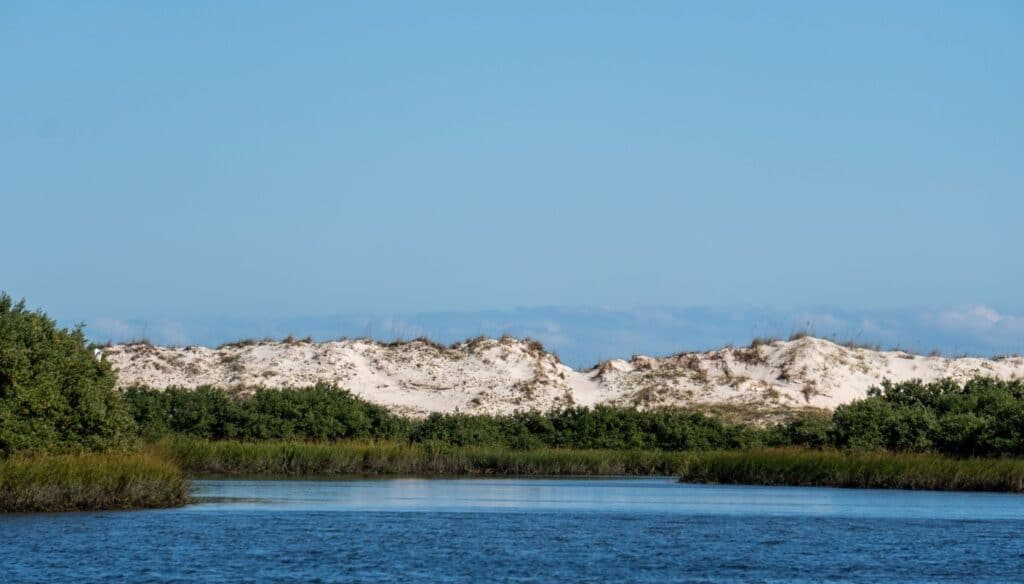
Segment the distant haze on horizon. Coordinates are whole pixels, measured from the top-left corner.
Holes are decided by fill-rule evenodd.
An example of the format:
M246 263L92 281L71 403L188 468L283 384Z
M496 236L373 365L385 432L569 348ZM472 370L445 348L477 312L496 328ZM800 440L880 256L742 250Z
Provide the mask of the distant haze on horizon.
M445 341L480 334L534 335L575 365L613 356L703 348L811 327L817 334L929 351L993 353L1022 351L1024 306L1024 2L811 2L370 2L25 2L0 2L0 216L0 288L67 323L85 321L96 339L148 336L159 342L212 344L244 336L431 336Z
M495 337L506 334L537 339L566 363L579 369L610 358L628 358L633 354L665 355L688 350L707 350L730 344L743 345L756 337L787 337L798 331L842 342L876 345L884 349L899 348L925 354L937 350L948 356L964 354L987 356L1024 353L1024 316L1003 314L983 305L955 309L923 310L854 311L827 307L785 310L748 307L707 308L647 307L543 307L508 310L424 313L386 316L369 314L279 318L195 318L179 320L99 318L87 323L87 335L96 342L121 342L144 339L161 345L215 345L247 338L313 337L317 341L364 337L386 342L426 337L446 344L481 335Z

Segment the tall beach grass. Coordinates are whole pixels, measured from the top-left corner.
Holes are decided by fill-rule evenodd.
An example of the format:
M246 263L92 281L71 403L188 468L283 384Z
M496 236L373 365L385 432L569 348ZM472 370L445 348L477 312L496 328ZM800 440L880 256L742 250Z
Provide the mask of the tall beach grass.
M736 484L808 486L976 491L1024 492L1024 459L1006 458L954 458L933 454L916 454L881 452L847 452L830 450L780 449L760 449L741 451L694 452L688 455L680 473L683 482Z
M351 476L375 475L607 476L612 475L657 476L678 476L685 482L812 486L1024 492L1024 459L1000 458L960 459L931 454L906 454L883 452L853 452L791 448L726 451L597 450L547 448L523 450L489 447L351 441L316 443L289 441L208 441L181 437L162 441L155 446L157 452L192 475Z
M156 447L163 456L179 465L187 473L201 475L241 475L260 474L290 476L398 475L498 475L521 476L586 475L675 475L682 467L685 453L656 451L557 449L516 450L493 447L455 447L442 445L355 441L316 443L290 441L266 442L208 441L184 438L160 441Z
M153 453L109 453L105 454L51 454L19 455L0 460L0 512L42 512L169 507L184 505L188 498L188 484L179 468Z

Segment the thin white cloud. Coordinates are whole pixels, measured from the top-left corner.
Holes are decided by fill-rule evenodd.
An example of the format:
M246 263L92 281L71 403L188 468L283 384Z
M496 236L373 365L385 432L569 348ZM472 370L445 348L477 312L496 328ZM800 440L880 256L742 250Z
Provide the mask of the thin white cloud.
M148 323L104 317L92 320L87 326L86 331L90 339L101 341L123 342L144 339L163 345L187 345L190 341L185 325L179 321L169 320L164 320Z
M985 331L998 328L1008 330L1024 330L1024 318L1010 315L1003 315L993 308L983 305L974 305L965 307L943 311L936 318L937 324L949 328Z
M103 318L94 319L85 329L91 338L116 341L121 341L130 339L138 335L138 327L130 322L123 320L103 317Z
M154 326L154 336L160 344L177 345L185 345L189 343L189 337L183 324L175 321L161 321Z

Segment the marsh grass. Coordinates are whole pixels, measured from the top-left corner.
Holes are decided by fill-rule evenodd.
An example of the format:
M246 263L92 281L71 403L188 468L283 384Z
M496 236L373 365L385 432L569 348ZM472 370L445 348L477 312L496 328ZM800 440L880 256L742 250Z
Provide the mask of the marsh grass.
M851 452L792 448L718 451L607 450L542 448L518 450L508 448L351 441L316 443L288 441L236 442L177 438L161 441L155 449L191 475L355 476L408 475L573 476L631 475L638 476L678 476L685 482L776 485L1024 492L1024 459L1003 458L961 459L931 454L905 454L881 452Z
M458 446L380 441L348 441L315 443L296 441L213 441L178 437L160 441L139 453L20 455L0 460L0 512L61 511L170 507L188 502L187 475L258 475L287 477L420 476L677 476L684 482L737 484L1024 492L1024 458L954 458L931 454L907 454L787 448L726 451L611 450L542 448L519 450L497 447Z
M1024 492L1024 459L1004 458L955 458L934 454L915 454L880 452L847 452L831 450L780 449L757 449L759 450L699 452L689 453L680 473L681 481L703 483L912 489L935 490Z
M518 476L675 475L682 467L685 453L641 450L595 450L544 448L525 450L515 450L497 447L484 447L351 441L320 443L285 441L255 442L211 441L183 438L163 440L156 447L162 455L178 464L187 473L197 475L244 475L261 474L285 476L406 475L497 475Z
M0 512L42 512L170 507L186 504L188 497L188 484L180 470L173 464L152 453L109 453L105 454L53 454L19 455L0 460Z

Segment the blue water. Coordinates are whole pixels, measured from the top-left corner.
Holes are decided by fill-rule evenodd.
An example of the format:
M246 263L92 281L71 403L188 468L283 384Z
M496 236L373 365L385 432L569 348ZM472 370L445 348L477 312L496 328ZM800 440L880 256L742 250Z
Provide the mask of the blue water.
M405 479L341 481L197 481L197 504L175 510L0 516L0 582L215 581L341 582L428 581L467 582L573 581L814 582L828 581L1003 582L1024 580L1024 495L803 488L681 485L670 479L462 480Z

